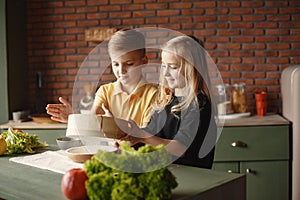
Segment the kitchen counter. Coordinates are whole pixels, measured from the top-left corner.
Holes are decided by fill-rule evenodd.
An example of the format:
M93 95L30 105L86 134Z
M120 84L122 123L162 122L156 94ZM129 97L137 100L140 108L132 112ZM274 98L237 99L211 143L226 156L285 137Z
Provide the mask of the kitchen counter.
M248 117L243 117L235 119L226 119L224 123L225 128L227 126L256 126L281 125L288 125L290 122L281 116L277 114L268 114L265 116L258 116L256 115Z
M173 192L173 199L202 199L209 200L220 199L243 200L245 199L245 186L246 179L244 174L231 174L198 168L179 165L171 165L169 168L177 178L179 185ZM2 198L10 200L17 199L57 199L55 200L65 199L61 191L61 180L63 175L58 173L12 162L8 159L13 156L3 155L5 156L0 156L0 199ZM51 134L40 132L39 136L47 139L47 143L51 145L44 150L57 150L58 148L53 139L59 136L55 132Z
M11 119L8 123L2 124L0 125L0 129L8 129L9 127L21 129L65 129L67 128L67 124L65 123L53 122L55 123L37 123L32 121L22 122L15 122L12 120Z

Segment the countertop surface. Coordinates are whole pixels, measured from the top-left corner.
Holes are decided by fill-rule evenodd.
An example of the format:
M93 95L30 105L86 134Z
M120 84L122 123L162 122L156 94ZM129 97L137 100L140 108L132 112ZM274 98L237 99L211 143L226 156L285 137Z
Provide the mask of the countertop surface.
M11 119L8 123L2 124L0 125L0 129L8 129L9 127L21 129L65 129L67 128L67 124L65 123L53 122L55 123L37 123L32 121L22 122L15 122L12 120Z
M229 126L258 126L279 125L287 125L290 123L288 120L281 116L277 114L266 114L268 115L262 117L254 115L254 116L243 117L235 119L225 119L224 122L224 127ZM6 129L10 127L14 128L23 129L66 129L68 124L64 123L37 123L32 121L24 122L15 122L11 120L7 123L3 124L0 125L0 129Z
M282 125L288 125L290 122L288 120L277 114L268 114L265 116L258 116L256 115L247 117L243 117L235 119L226 119L224 122L224 127L229 126L263 126Z
M57 199L55 200L65 199L61 191L61 180L63 175L58 173L9 161L9 158L20 155L2 155L0 158L0 198L9 199ZM179 165L172 165L168 168L174 173L179 184L177 188L173 192L173 199L214 199L224 197L227 199L245 199L245 175L241 174L233 174L198 168ZM59 136L54 131L53 134L39 133L38 135L45 138L49 145L46 150L57 150L58 148L54 139ZM210 198L203 198L210 193ZM233 198L234 195L237 198Z

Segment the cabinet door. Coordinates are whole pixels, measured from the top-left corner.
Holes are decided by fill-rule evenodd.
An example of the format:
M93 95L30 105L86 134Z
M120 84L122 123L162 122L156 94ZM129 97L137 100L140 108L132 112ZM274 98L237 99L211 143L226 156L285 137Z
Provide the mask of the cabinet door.
M247 200L289 200L289 180L288 182L289 174L289 161L262 161L260 162L241 162L240 167L241 173L247 174L246 180L247 192Z
M213 165L212 169L217 171L221 171L231 173L239 173L239 163L237 162L214 162Z

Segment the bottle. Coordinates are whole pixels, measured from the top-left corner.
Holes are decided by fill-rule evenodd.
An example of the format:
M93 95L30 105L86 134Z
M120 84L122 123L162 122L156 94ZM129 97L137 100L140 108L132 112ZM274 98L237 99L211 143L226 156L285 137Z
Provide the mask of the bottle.
M233 112L232 107L231 90L230 85L228 84L222 85L224 84L220 84L216 86L218 99L217 104L217 108L219 116L220 115L224 115L229 114Z
M247 97L245 89L245 83L240 83L238 84L233 84L232 95L232 103L233 109L235 113L245 113L247 111L247 107L246 100Z

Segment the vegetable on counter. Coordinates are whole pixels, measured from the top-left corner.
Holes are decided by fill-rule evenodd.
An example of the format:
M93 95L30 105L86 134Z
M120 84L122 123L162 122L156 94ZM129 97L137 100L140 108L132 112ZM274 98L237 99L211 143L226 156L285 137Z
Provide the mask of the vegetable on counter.
M34 148L39 148L48 146L46 145L48 144L39 141L39 139L37 135L32 135L28 133L24 133L20 130L18 129L8 128L8 131L2 133L1 136L5 139L7 146L7 150L9 154L20 153L35 153Z
M71 169L65 173L62 179L61 183L61 187L62 191L66 197L70 200L83 200L88 199L85 187L85 182L88 178L84 170L80 168L73 168L75 169Z
M124 171L104 164L101 160L106 160L115 161L111 164L115 166L126 166L138 163L136 162L132 163L134 156L137 162L140 158L140 167L145 167L142 162L146 162L142 157L143 154L155 151L165 150L162 145L155 147L149 145L145 145L136 150L131 147L129 143L125 142L120 146L121 152L120 154L106 152L99 150L98 153L89 160L84 163L84 169L89 179L85 183L85 185L89 199L92 200L104 199L121 200L127 199L134 200L148 199L163 200L171 199L172 195L171 190L177 187L178 184L175 177L167 167L158 168L154 170L141 173L133 173ZM145 164L153 164L153 157L150 157ZM155 157L162 162L167 162L161 159L163 158Z

